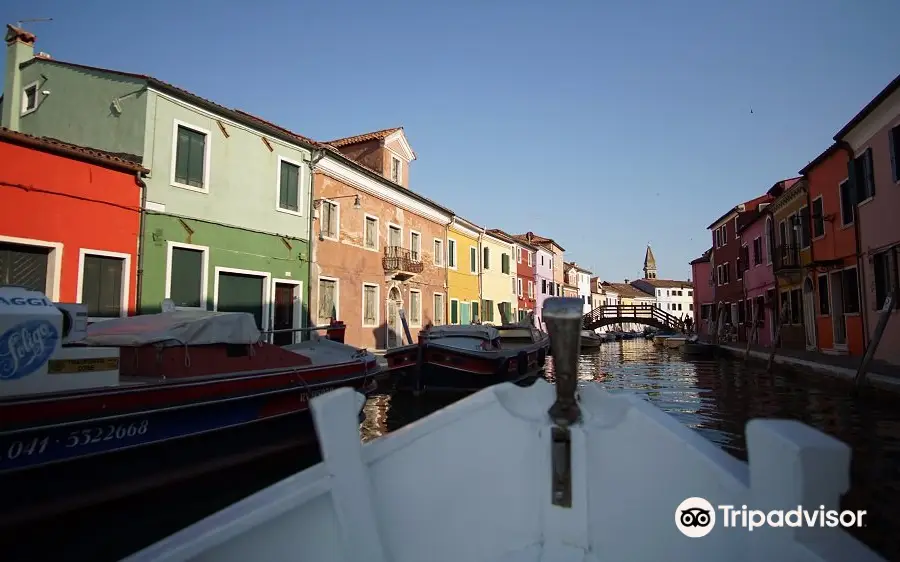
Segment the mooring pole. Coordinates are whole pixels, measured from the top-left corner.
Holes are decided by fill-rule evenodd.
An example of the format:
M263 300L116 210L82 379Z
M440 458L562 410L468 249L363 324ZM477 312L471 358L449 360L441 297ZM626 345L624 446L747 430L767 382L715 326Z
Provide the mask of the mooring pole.
M861 388L865 381L869 364L872 360L885 330L887 323L891 316L895 296L892 292L886 297L880 312L879 322L855 376L855 390L857 391Z

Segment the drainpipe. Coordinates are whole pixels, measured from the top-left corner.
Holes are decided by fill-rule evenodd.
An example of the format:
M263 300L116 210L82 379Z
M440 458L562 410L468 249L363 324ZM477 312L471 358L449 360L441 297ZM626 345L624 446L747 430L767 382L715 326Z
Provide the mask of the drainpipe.
M808 176L804 176L806 183L806 198L808 214L808 221L807 228L810 239L810 263L815 265L815 257L813 237L812 227L813 215L812 217L811 195L809 187L809 181ZM816 350L822 351L819 343L819 335L817 318L815 312L815 308L818 304L818 298L813 304L813 311L814 325L813 323ZM819 286L818 285L818 276L816 273L814 281L814 285L816 289L814 292L818 297ZM814 266L811 271L815 272L817 271ZM834 334L831 335L833 340ZM824 205L823 212L824 214ZM823 224L824 226L824 217Z
M444 284L446 288L445 292L444 305L445 308L443 316L445 324L449 323L449 314L450 302L449 267L447 261L446 256L441 256L445 258L442 260L445 276L445 282ZM449 248L449 232L450 224L455 222L455 217L451 217L451 222L445 225L443 248ZM459 252L457 248L457 261L459 258Z
M317 149L312 151L310 159L306 163L309 169L310 186L309 193L309 203L308 207L309 212L308 225L308 255L307 260L309 272L305 294L306 314L306 327L315 326L312 314L312 304L311 300L313 281L318 279L318 271L313 276L316 261L314 258L314 242L316 237L314 235L314 210L313 206L314 198L315 167L325 154L323 149ZM312 332L303 332L305 340L311 339Z
M858 279L858 291L862 301L860 304L861 308L860 312L863 322L864 350L868 345L870 338L868 320L868 310L866 294L865 272L860 234L860 217L858 211L858 206L854 203L853 207L854 213L854 221L855 243L856 256ZM854 157L854 152L851 146L845 141L837 141L838 146L848 154L848 158L852 161ZM855 178L850 178L854 186L854 194L856 191Z
M136 308L134 312L138 315L142 314L142 290L143 268L143 252L145 237L145 225L147 194L147 188L146 184L141 177L141 172L135 172L135 180L141 191L140 204L139 227L138 241L137 245L135 295Z

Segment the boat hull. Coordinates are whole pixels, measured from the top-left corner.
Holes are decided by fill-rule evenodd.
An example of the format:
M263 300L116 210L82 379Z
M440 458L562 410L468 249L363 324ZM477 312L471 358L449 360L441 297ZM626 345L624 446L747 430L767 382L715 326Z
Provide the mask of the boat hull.
M294 445L315 443L315 435L308 407L310 398L346 385L366 395L376 391L385 373L372 368L339 378L308 384L299 383L296 373L269 376L268 387L249 391L262 377L238 378L205 383L213 398L179 402L178 388L186 384L157 384L171 388L135 388L131 392L170 392L170 402L137 411L76 419L0 432L0 491L8 508L0 516L0 528L119 498L242 462L280 443ZM106 393L106 402L114 412L117 401L137 400L128 393ZM231 385L232 394L217 396L213 389L216 384ZM16 410L0 405L0 416L7 418ZM89 393L78 393L77 398L69 397L68 401L91 398ZM161 459L169 459L168 469L157 470ZM64 398L56 404L56 410L65 410ZM74 481L77 485L62 485ZM54 404L42 405L52 409Z
M391 351L384 356L388 362L388 368L395 378L395 389L399 391L425 391L472 392L505 382L526 385L534 381L541 375L549 348L549 340L516 349L497 351L473 352L430 343L419 346L408 346ZM418 358L420 351L423 355L422 368L418 369Z

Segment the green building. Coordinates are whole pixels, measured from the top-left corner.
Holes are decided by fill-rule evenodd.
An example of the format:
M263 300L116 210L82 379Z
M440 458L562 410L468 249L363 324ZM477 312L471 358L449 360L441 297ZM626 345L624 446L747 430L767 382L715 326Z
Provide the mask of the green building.
M139 246L137 293L140 313L158 312L164 298L172 299L177 307L252 312L262 329L300 328L305 322L309 273L311 208L311 159L315 157L315 142L247 114L229 109L152 77L58 61L34 53L34 36L10 40L11 30L7 36L6 68L1 126L36 136L46 136L123 155L140 162L152 172L145 179L143 229L136 241ZM280 344L293 335L279 336Z

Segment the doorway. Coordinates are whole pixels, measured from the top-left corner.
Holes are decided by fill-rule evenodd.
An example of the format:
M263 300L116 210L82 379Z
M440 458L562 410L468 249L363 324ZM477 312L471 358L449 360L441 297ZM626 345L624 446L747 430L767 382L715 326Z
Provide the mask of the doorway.
M460 312L460 316L459 323L462 325L467 325L471 323L471 307L470 303L460 302L459 304Z
M806 344L806 348L811 351L816 349L816 328L815 305L815 293L812 281L808 276L803 283L803 305L804 317L803 321L805 326Z
M245 312L253 316L258 329L266 330L264 319L266 277L262 274L257 275L252 272L245 272L237 270L221 271L225 268L217 268L217 293L216 310L223 312Z
M386 327L387 331L387 348L392 348L402 346L402 330L399 312L402 307L402 301L400 293L396 286L390 289L387 307L387 323Z
M300 328L300 319L301 313L299 309L300 299L300 283L276 281L274 291L273 330L283 330ZM299 341L298 332L275 332L273 336L273 344L280 346L292 344Z
M843 291L843 279L841 270L830 274L830 280L829 285L830 293L831 314L833 333L833 347L840 349L845 349L847 345L847 341L846 318L844 314Z

